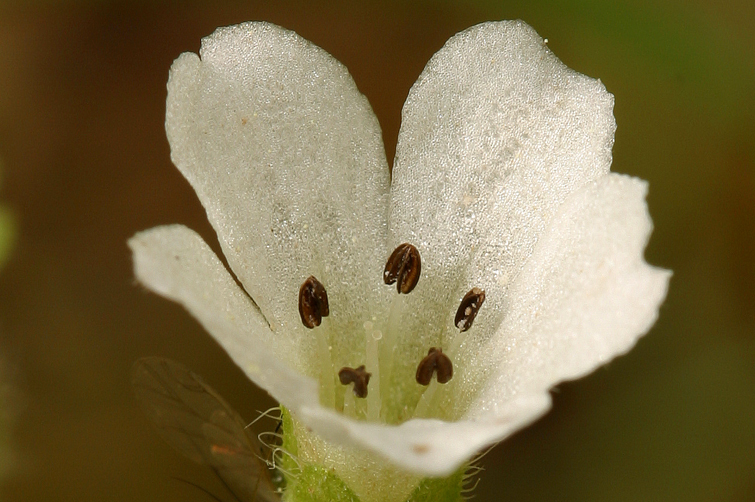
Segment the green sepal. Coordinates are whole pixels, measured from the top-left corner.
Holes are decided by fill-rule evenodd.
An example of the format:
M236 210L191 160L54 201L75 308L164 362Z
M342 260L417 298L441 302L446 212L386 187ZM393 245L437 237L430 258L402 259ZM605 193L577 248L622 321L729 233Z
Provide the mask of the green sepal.
M337 476L323 467L314 465L307 465L297 474L295 479L289 479L283 499L286 502L359 502L359 497Z
M469 466L465 465L450 476L443 478L425 478L412 493L406 502L459 502L464 500L462 493L466 479L465 474Z
M286 486L283 498L284 502L359 502L359 498L338 476L321 466L309 464L300 466L294 459L298 456L298 446L296 436L292 433L294 425L290 412L281 405L281 414L283 438L282 449L288 453L281 458L281 464L285 472L293 473L285 476Z

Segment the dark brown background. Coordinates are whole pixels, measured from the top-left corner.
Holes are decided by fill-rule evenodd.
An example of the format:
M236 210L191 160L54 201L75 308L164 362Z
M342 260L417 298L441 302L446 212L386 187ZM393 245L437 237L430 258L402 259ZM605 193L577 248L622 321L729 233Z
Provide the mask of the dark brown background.
M616 98L617 131L613 169L650 180L649 203L656 227L647 254L649 262L675 270L669 296L656 326L632 353L585 379L558 387L554 410L543 420L500 445L485 460L478 501L592 500L755 500L755 171L755 54L753 2L737 0L714 6L706 1L528 1L508 2L280 2L268 7L262 2L0 2L0 201L14 212L17 226L16 247L0 276L0 352L6 413L16 417L11 439L15 466L5 479L0 498L11 501L210 500L207 495L171 477L184 477L220 493L210 472L183 460L159 439L135 405L128 383L129 366L142 355L162 355L181 361L201 374L249 420L272 403L233 366L208 335L180 308L134 286L126 240L134 231L179 221L215 239L193 192L171 164L163 127L167 71L180 52L199 50L199 40L220 25L263 19L297 31L345 62L382 123L389 160L393 156L402 102L429 57L454 33L484 20L522 18L535 27L562 60L579 71L602 79Z

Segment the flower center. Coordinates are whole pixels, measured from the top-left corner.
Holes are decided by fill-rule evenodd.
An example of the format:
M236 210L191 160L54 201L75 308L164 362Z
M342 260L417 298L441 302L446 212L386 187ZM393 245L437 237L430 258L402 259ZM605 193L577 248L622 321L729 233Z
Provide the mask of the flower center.
M403 402L391 395L389 400L381 400L380 383L381 362L385 371L391 371L394 354L401 354L401 347L394 347L393 338L389 336L384 339L381 331L374 328L373 322L367 321L363 325L366 335L366 362L356 368L342 367L337 373L339 384L352 387L353 392L347 392L341 405L336 401L336 408L349 416L374 421L400 421L418 414L420 408L427 408L427 400L402 403L402 410L398 413L380 412L384 401ZM421 273L421 258L418 249L409 243L403 243L396 248L386 262L383 277L385 285L396 284L397 293L406 295L412 292L419 281ZM443 352L442 347L430 347L426 356L417 362L415 382L406 382L401 385L419 385L425 387L419 394L420 398L427 392L432 396L436 389L431 386L434 376L439 385L448 383L453 378L453 364L451 358ZM329 316L329 306L327 292L324 285L314 276L310 276L302 284L299 291L299 312L303 325L311 330L321 325L323 317ZM485 292L474 286L462 299L455 315L454 324L461 334L470 329L485 299ZM324 337L319 337L321 368L321 389L329 387L322 384L331 380L333 369L329 354L330 350ZM389 388L383 392L401 394L400 390ZM411 404L414 408L413 412L407 409ZM390 318L401 316L394 316L391 311ZM373 387L369 387L372 379Z

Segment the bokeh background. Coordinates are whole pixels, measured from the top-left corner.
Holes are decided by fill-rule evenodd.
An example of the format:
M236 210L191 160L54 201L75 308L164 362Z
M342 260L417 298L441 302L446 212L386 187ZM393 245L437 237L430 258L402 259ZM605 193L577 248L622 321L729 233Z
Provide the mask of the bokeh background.
M617 130L613 169L650 180L649 206L656 227L645 256L650 263L675 270L669 294L657 324L632 352L583 380L562 384L554 392L554 409L545 418L496 447L485 459L477 501L577 500L582 501L755 501L755 4L750 0L705 1L693 0L389 2L323 1L299 2L89 2L0 1L0 204L12 212L16 228L14 249L0 273L0 472L4 471L0 495L3 501L208 501L208 495L174 478L190 479L229 500L208 470L184 460L163 443L137 408L128 381L131 364L144 355L160 355L179 360L206 378L248 420L274 403L245 378L209 336L180 308L135 286L125 240L138 230L173 222L187 224L213 242L215 237L192 190L171 164L163 126L169 64L183 51L198 51L200 39L218 26L263 19L296 31L343 61L371 103L383 127L388 158L393 159L403 100L430 56L454 33L485 20L521 18L536 28L566 65L601 80L616 97Z

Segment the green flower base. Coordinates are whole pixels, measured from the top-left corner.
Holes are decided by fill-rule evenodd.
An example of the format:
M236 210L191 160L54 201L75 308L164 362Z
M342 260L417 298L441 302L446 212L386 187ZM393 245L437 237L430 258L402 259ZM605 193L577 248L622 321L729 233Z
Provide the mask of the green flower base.
M282 408L282 422L283 440L281 448L285 453L278 459L281 470L284 474L285 484L283 500L286 502L369 502L362 498L336 473L336 469L308 461L300 454L297 433L313 434L298 423L285 408ZM406 491L410 493L407 498L385 499L383 495L372 492L369 501L392 502L459 502L465 499L462 495L468 477L466 473L471 467L467 464L450 476L443 478L419 478L404 475L395 477L397 483L410 483ZM378 460L376 465L382 465L382 460Z

